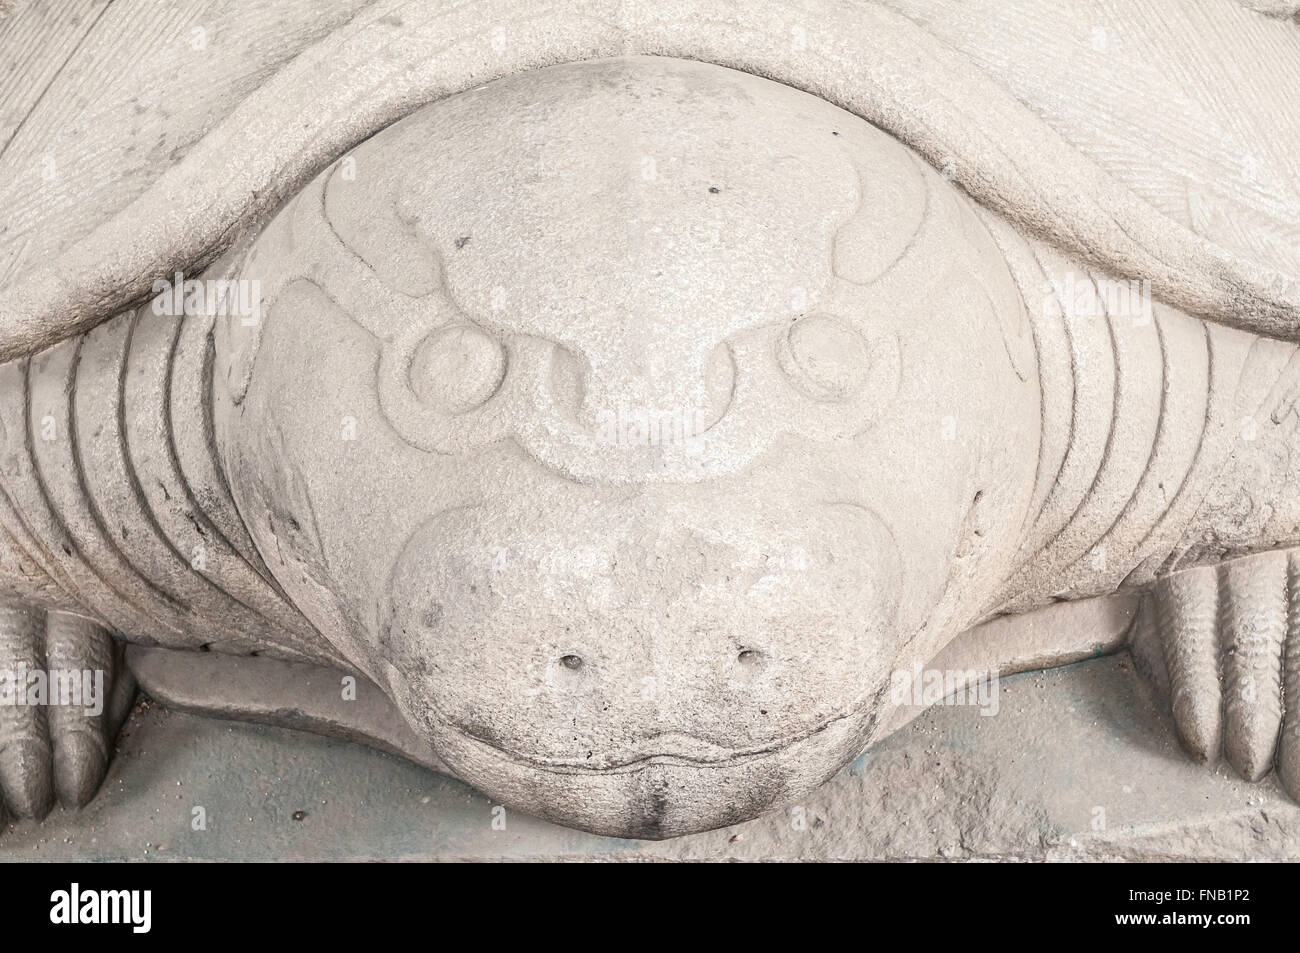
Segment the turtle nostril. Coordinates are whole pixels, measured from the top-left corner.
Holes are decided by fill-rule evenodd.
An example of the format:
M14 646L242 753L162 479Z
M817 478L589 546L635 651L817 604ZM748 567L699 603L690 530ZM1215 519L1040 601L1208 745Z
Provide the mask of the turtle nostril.
M560 658L560 664L566 668L575 671L579 669L583 666L583 659L579 656L573 654L569 654Z

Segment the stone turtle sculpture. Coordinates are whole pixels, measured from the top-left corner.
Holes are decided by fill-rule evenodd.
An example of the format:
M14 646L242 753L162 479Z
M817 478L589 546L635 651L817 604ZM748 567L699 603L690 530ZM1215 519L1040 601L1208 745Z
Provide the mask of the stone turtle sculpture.
M888 691L894 674L915 668L997 674L1128 648L1170 702L1182 741L1197 758L1225 757L1251 780L1276 767L1288 792L1300 792L1300 655L1300 476L1293 464L1300 379L1294 336L1290 298L1264 293L1246 271L1215 273L1209 294L1185 288L1172 225L1165 279L1174 291L1126 297L1097 262L1142 262L1142 249L1105 257L1113 235L1080 234L1092 260L1014 227L886 132L821 98L742 71L666 57L622 56L525 71L418 107L327 167L225 247L203 274L97 323L86 315L116 307L117 289L80 308L71 337L0 366L2 658L11 665L111 671L116 693L102 713L14 706L0 709L0 789L20 815L89 799L104 773L112 731L135 680L167 704L363 739L453 774L511 807L603 834L661 838L742 821L805 794L909 716ZM1268 328L1229 327L1213 287L1248 297ZM205 295L254 288L247 313L210 314Z

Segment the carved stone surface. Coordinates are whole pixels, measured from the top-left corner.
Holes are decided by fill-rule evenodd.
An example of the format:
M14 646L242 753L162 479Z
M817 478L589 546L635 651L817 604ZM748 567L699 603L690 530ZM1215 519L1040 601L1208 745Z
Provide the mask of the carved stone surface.
M937 706L871 749L809 795L760 818L708 832L659 841L607 838L549 824L501 806L456 780L359 745L258 725L238 724L149 707L127 721L101 794L82 811L54 811L43 823L19 822L0 841L0 860L258 860L480 859L995 860L1296 860L1300 855L1300 813L1271 779L1251 785L1224 764L1208 771L1182 753L1168 716L1149 697L1144 682L1123 654L1002 679L996 717L969 706ZM206 807L207 829L195 831L189 822L194 804Z
M52 157L46 191L13 196L0 241L0 670L101 672L112 700L98 708L0 704L0 790L11 811L30 816L92 797L134 684L171 707L310 730L371 744L459 778L510 808L594 833L659 840L728 826L795 803L943 696L996 697L998 676L1128 651L1191 754L1300 794L1300 643L1300 305L1296 150L1300 127L1278 84L1300 71L1295 11L1199 0L1215 34L1177 25L1164 34L1081 4L1073 15L1012 3L977 14L936 2L755 4L744 17L708 1L611 3L372 4L315 24L294 4L279 11L280 39L248 44L205 93L207 107L138 103L149 87L138 76L117 85L114 103L134 94L141 126L105 137L122 191L111 198L88 171L60 172L61 140L11 123L0 156ZM1112 45L1185 57L1237 43L1272 51L1238 74L1212 62L1176 89L1138 69L1133 76L1174 105L1139 148L1123 124L1150 113L1149 101L1097 69L1056 101L1062 77L1019 56L1008 16L1064 33L1057 52L1083 64ZM0 19L0 48L31 59L3 101L43 124L36 37L67 35L54 7ZM128 158L152 128L186 139L170 154ZM76 72L67 64L43 82L57 92ZM1223 175L1244 161L1244 187Z

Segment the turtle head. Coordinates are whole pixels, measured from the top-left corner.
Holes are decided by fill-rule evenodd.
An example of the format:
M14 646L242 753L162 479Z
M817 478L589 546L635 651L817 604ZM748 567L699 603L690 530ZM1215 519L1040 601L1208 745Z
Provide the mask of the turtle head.
M997 249L967 199L893 138L819 99L743 73L675 60L635 58L544 69L427 106L371 139L292 199L256 241L241 273L262 288L261 320L218 327L214 387L218 446L241 515L280 586L338 650L385 687L414 729L460 777L503 802L576 827L612 834L663 837L737 822L807 792L859 753L872 736L893 668L928 658L980 606L1015 541L1037 453L1037 388L1025 311Z

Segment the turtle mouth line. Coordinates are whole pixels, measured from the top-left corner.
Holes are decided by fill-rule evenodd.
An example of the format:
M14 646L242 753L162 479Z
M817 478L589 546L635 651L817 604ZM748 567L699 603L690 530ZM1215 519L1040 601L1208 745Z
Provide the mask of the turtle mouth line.
M748 748L727 748L687 733L665 732L646 737L617 759L597 765L591 765L587 759L546 758L528 755L485 738L466 728L448 721L441 721L439 728L449 730L485 753L512 763L556 774L604 775L633 773L659 766L698 768L728 768L770 759L798 745L806 743L834 726L858 716L875 698L867 698L838 713L826 718L805 732Z

